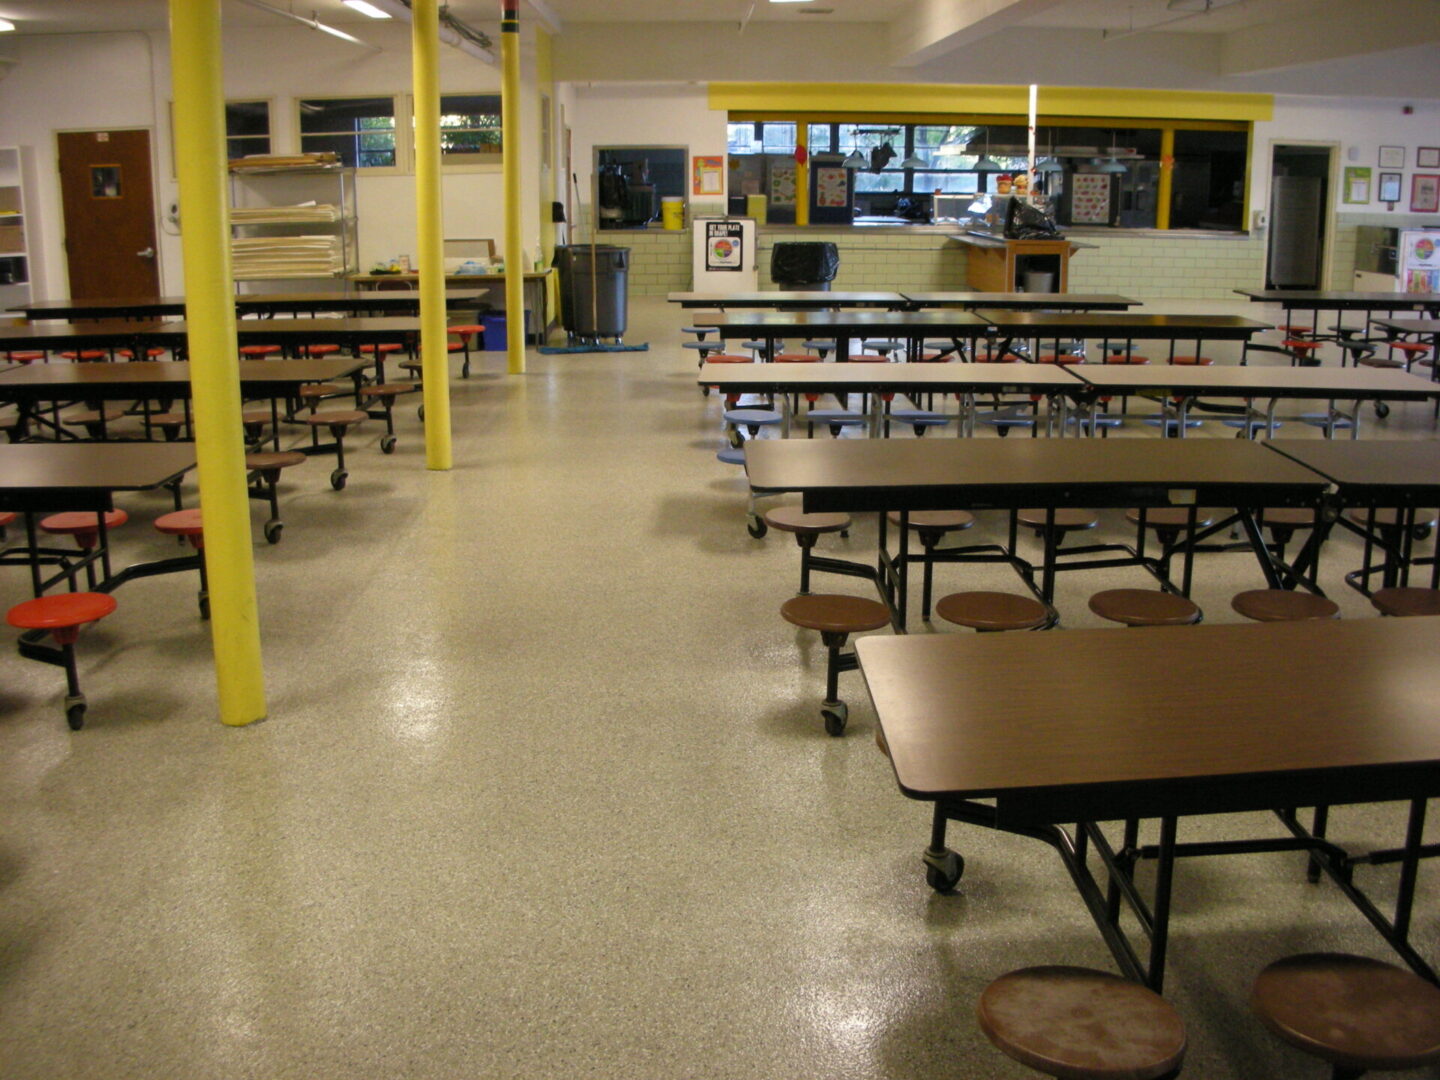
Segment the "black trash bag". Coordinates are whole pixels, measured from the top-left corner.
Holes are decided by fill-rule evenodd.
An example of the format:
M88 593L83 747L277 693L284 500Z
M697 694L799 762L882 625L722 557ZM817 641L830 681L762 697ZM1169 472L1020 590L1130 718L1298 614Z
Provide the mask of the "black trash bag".
M1058 229L1054 220L1042 211L1017 197L1011 199L1007 207L1003 233L1006 239L1060 239L1064 236Z
M778 242L773 245L770 271L772 280L778 284L789 284L823 282L833 281L838 272L839 260L837 244L830 242Z
M896 156L896 152L887 140L878 147L872 149L870 156L870 171L877 174L881 172Z

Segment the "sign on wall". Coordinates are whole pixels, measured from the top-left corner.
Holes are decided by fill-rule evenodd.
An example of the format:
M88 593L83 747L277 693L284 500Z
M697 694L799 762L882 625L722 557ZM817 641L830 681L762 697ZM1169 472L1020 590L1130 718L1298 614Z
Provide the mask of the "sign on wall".
M706 241L705 270L710 271L741 271L744 264L744 247L743 226L740 222L712 221L706 223Z

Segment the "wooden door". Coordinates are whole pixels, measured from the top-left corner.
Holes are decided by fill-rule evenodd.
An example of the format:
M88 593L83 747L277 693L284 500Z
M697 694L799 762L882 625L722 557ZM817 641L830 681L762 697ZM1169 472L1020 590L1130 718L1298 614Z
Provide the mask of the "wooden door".
M71 299L154 298L160 295L149 131L140 130L58 133L58 153L66 253Z

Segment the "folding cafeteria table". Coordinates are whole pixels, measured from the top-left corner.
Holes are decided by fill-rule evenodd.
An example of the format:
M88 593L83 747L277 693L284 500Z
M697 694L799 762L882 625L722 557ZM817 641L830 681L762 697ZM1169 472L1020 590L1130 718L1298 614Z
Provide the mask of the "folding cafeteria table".
M1403 319L1387 318L1373 319L1372 324L1394 335L1407 334L1428 335L1430 339L1430 355L1431 379L1440 380L1440 316L1426 319Z
M696 316L695 326L713 328L722 340L757 338L768 342L795 336L833 338L836 342L836 357L842 360L849 358L851 339L883 336L904 339L911 353L927 337L945 337L956 343L972 342L983 333L984 322L975 315L960 311L887 312L873 311L779 311L745 310Z
M419 292L411 290L374 292L328 290L289 293L242 293L235 296L237 314L270 317L281 314L314 316L322 311L341 311L353 316L394 314L417 315L419 305ZM31 322L80 319L154 319L184 317L186 300L182 295L153 298L75 299L34 301L15 308ZM490 304L478 291L447 290L444 297L448 309L486 310Z
M1014 340L1053 341L1095 339L1103 342L1163 341L1169 343L1169 357L1174 357L1177 342L1194 342L1198 354L1206 341L1249 341L1255 334L1272 328L1271 324L1229 315L1180 315L1119 312L1035 311L1008 311L980 308L974 312L987 321L981 335L992 341L1000 340L1001 355L1009 351Z
M1032 633L871 636L857 640L857 652L900 789L907 797L935 803L930 844L924 855L927 881L940 891L953 888L965 870L962 858L946 846L946 822L956 821L1041 840L1055 847L1121 971L1159 991L1164 979L1174 863L1176 857L1294 850L1306 852L1411 968L1434 983L1437 974L1408 941L1427 799L1440 794L1440 618L1419 617ZM1356 885L1354 867L1365 861L1302 826L1291 807L1410 800L1394 914L1388 916ZM1178 841L1178 818L1191 815L1273 810L1287 835L1186 844ZM1119 923L1122 899L1151 940L1143 961ZM1147 903L1132 873L1137 860L1157 859L1153 899ZM1160 818L1159 845L1139 847L1138 819ZM1118 851L1098 823L1123 819L1128 823ZM1089 866L1092 844L1109 881L1105 890Z
M725 293L721 292L672 292L666 295L669 303L677 303L684 309L702 308L724 310L730 308L784 310L801 310L831 308L884 308L899 311L907 306L907 298L898 292L878 291L773 290L765 291Z
M800 492L805 511L877 512L880 517L880 552L873 577L895 614L897 629L905 626L908 576L907 513L919 510L1015 510L1028 507L1140 508L1221 506L1235 509L1269 587L1279 587L1280 575L1255 521L1254 510L1281 506L1318 507L1327 482L1322 476L1253 442L1240 440L1001 440L997 439L811 440L752 440L746 444L746 471L753 488ZM1167 560L1146 557L1143 528L1140 547L1114 559L1059 562L1055 530L1048 529L1038 595L1048 603L1053 597L1056 571L1137 564L1164 581L1160 568ZM886 547L885 512L901 511L900 552L893 560ZM1015 525L1012 513L1008 560L1031 585L1029 566L1015 554ZM1185 541L1182 593L1189 591L1194 550Z
M1141 304L1139 300L1114 294L1047 293L1007 293L964 291L939 291L935 292L902 292L910 310L941 307L957 307L962 309L1084 311L1124 311Z
M1419 312L1432 318L1440 317L1440 293L1365 292L1321 290L1262 290L1236 289L1235 292L1255 302L1279 305L1286 313L1299 312L1311 314L1311 337L1317 340L1341 341L1344 336L1335 331L1324 335L1319 332L1319 317L1321 312L1330 311L1338 314L1349 311L1363 312L1368 324L1375 322L1374 313Z

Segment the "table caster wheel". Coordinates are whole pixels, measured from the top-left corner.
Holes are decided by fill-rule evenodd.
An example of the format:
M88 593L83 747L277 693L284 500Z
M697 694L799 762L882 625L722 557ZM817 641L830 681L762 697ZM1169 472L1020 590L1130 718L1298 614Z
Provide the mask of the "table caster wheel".
M727 434L727 438L729 445L733 448L738 449L743 447L744 439L738 429L731 429Z
M997 429L997 433L999 437L1004 438L1008 436L1008 427L1002 426Z
M926 867L926 880L928 885L937 892L948 892L954 889L963 875L965 860L955 852L946 848L941 854L935 855L928 851L924 853L923 857Z
M702 396L708 397L710 393L710 387L706 386L702 386Z
M747 524L747 530L753 538L760 539L764 537L768 531L768 525L762 518L756 517L752 517Z
M273 520L268 522L264 525L263 532L264 536L268 543L272 544L277 544L280 540L283 527L283 522L278 520Z
M1412 536L1415 541L1423 542L1430 536L1431 530L1430 526L1422 524L1414 526L1411 531Z
M848 708L844 702L838 702L831 704L827 704L822 707L821 714L827 734L837 737L843 735L848 719Z
M66 697L65 706L66 720L70 729L74 731L82 730L86 708L86 701L83 695Z
M199 600L199 609L202 620L208 620L210 617L210 607L208 597Z
M1390 413L1390 408L1387 402L1377 401L1374 405L1374 412L1376 417L1382 419L1386 418Z
M380 441L380 448L383 454L390 454L394 452L397 442L397 438L392 435L385 435Z
M338 491L343 489L346 485L348 477L348 471L338 468L331 473L330 480L333 489Z
M423 421L425 417L425 409L423 405L422 405L417 408L417 418Z

